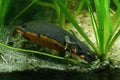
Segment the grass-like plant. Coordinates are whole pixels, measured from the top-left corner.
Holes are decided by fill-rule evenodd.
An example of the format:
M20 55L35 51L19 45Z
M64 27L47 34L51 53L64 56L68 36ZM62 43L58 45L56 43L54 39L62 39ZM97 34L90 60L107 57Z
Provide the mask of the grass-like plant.
M91 18L94 25L93 24L94 29L95 37L96 35L96 40L99 52L97 54L100 60L103 61L106 59L107 55L111 48L113 44L119 36L120 34L120 13L119 15L120 11L120 6L119 7L120 3L117 1L119 0L113 0L116 1L117 5L116 5L117 7L118 6L116 12L115 13L113 17L111 19L110 14L110 0L104 0L98 1L100 0L94 0L97 17L97 20L95 20L92 9L91 8L89 5L89 2L88 4L91 15Z
M0 0L0 32L2 27L3 26L5 17L10 5L10 2L12 2L12 0Z
M119 7L120 3L119 4L118 0L113 1L116 2L117 8L117 9L114 15L111 20L110 13L110 0L94 0L95 8L96 10L97 20L96 20L89 0L85 0L86 3L88 7L90 13L93 26L94 33L93 35L95 34L96 41L97 47L96 47L84 32L82 29L75 20L74 18L68 11L65 7L61 0L55 0L57 4L64 13L68 19L74 26L83 37L89 44L92 47L100 61L103 61L108 60L107 55L111 48L113 44L119 36L120 34L120 28L119 26L120 22L119 24L120 18L120 5Z

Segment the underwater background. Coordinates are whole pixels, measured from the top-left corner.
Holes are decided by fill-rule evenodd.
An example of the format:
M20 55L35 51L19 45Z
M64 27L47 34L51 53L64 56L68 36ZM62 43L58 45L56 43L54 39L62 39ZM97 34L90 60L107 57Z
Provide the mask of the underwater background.
M97 2L90 0L1 0L0 9L0 15L1 13L0 20L0 79L3 80L62 80L96 80L119 80L120 72L120 47L119 45L120 41L119 37L120 31L119 24L119 19L120 15L118 14L120 11L120 4L119 0L105 0L107 1L101 0L102 1L97 0L95 0L99 2L99 4L103 4L103 8L99 8ZM18 34L16 38L14 38L11 36L14 29L24 24L25 23L30 22L32 21L37 21L47 23L51 23L61 27L62 28L82 41L88 46L89 46L92 51L94 51L94 55L96 56L96 61L90 62L90 63L84 60L78 60L70 58L66 59L65 57L54 56L54 53L48 49L44 48L42 48L33 44L30 44L26 42L24 43L25 39ZM95 22L95 24L100 23L98 22L104 19L107 21L103 21L102 26L107 26L116 25L115 33L114 33L116 37L113 36L114 41L115 41L109 51L108 47L108 52L104 53L99 53L100 50L97 48L102 47L100 46L98 47L96 41L97 41L95 35L96 37L93 27L93 23ZM104 17L102 14L105 13L103 10L107 8L105 8L104 9L104 4L108 4L108 8L108 9L111 8L110 12L109 17L110 15L110 23L108 19L108 21ZM87 43L85 36L80 34L82 31L78 28L73 26L78 25L80 25L77 27L80 27L92 42L93 44L93 48L89 43L89 39ZM97 14L96 6L100 9L99 14ZM91 15L95 18L96 22L95 21L91 19ZM90 12L91 7L94 13ZM112 25L104 24L107 23L107 22L111 24ZM92 6L88 8L89 4ZM33 28L35 29L35 27L33 24ZM59 4L61 2L63 5ZM108 15L105 14L105 16L109 16ZM101 24L97 24L100 25L101 27ZM68 11L69 13L66 12ZM46 32L47 34L47 29Z

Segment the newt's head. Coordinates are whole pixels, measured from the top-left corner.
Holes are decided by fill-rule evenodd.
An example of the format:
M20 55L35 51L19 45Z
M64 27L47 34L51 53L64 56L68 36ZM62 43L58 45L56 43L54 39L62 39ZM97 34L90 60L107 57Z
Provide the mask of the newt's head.
M81 43L80 46L78 43L78 49L77 47L76 55L85 60L88 62L91 62L96 60L96 57L93 51L91 51L89 47L85 45L83 44L85 43ZM82 46L82 47L81 48L81 46Z
M78 51L77 55L81 58L87 61L87 62L91 62L96 60L96 59L95 55L90 53L91 52L84 52L83 50L81 54L81 50L78 50Z

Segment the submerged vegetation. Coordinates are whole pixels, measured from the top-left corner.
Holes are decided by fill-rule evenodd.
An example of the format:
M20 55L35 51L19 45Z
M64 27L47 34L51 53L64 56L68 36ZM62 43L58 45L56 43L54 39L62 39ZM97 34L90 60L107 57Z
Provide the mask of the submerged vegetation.
M11 0L0 0L0 32L2 28L2 26L3 26L6 15L9 9L10 3L13 1Z
M95 18L93 14L93 12L91 8L89 2L88 4L89 10L91 14L91 17L93 25L94 32L96 39L96 41L98 49L98 53L96 53L101 61L104 61L107 57L107 55L111 48L113 44L119 36L120 34L120 22L119 24L120 18L120 14L119 16L120 11L120 7L117 7L117 8L115 12L111 18L110 13L110 0L105 0L107 1L101 0L102 1L96 0L94 1L95 5L96 14L97 16L97 20L95 20ZM117 3L116 6L118 6L118 4L120 4L118 1L119 0L113 0Z
M96 13L97 18L95 18L94 12L92 8L94 7L92 6L91 5L90 0L82 0L78 3L76 8L73 9L73 10L68 7L70 0L54 0L49 3L49 2L34 0L32 0L24 9L15 16L11 22L13 24L17 18L21 16L24 13L33 5L38 5L44 7L48 7L56 11L57 16L58 20L57 24L58 23L62 28L65 26L66 21L70 21L82 36L91 47L94 50L95 54L97 57L101 62L107 60L108 60L107 56L112 46L119 36L120 34L120 13L120 2L117 0L113 0L117 8L115 11L110 7L110 1L112 0L94 0L95 13ZM93 26L94 33L97 45L94 45L93 43L88 37L82 29L81 26L79 26L75 19L79 14L84 5L87 5L91 18L91 19ZM8 10L8 7L12 1L13 0L1 0L0 3L0 30L2 26L3 25L6 14ZM53 56L52 56L49 54L45 55L48 56L53 57L55 58L62 59L64 59L59 57ZM112 17L110 16L111 10L114 13ZM34 51L28 50L21 50L24 51L28 52L32 52ZM6 46L6 47L16 50L19 50L14 48ZM43 53L33 52L39 54L44 55ZM4 46L6 45L4 45L0 43L0 46Z

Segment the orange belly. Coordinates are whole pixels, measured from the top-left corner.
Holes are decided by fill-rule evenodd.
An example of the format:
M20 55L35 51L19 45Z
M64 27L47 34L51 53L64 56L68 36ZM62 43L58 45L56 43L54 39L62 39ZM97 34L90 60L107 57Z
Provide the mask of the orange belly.
M65 53L65 46L62 45L62 44L55 40L43 35L39 35L31 32L25 32L20 29L21 28L16 28L13 33L14 38L17 33L18 33L22 35L28 42L35 44L37 44L43 47L55 50L59 53L63 53L61 54Z

